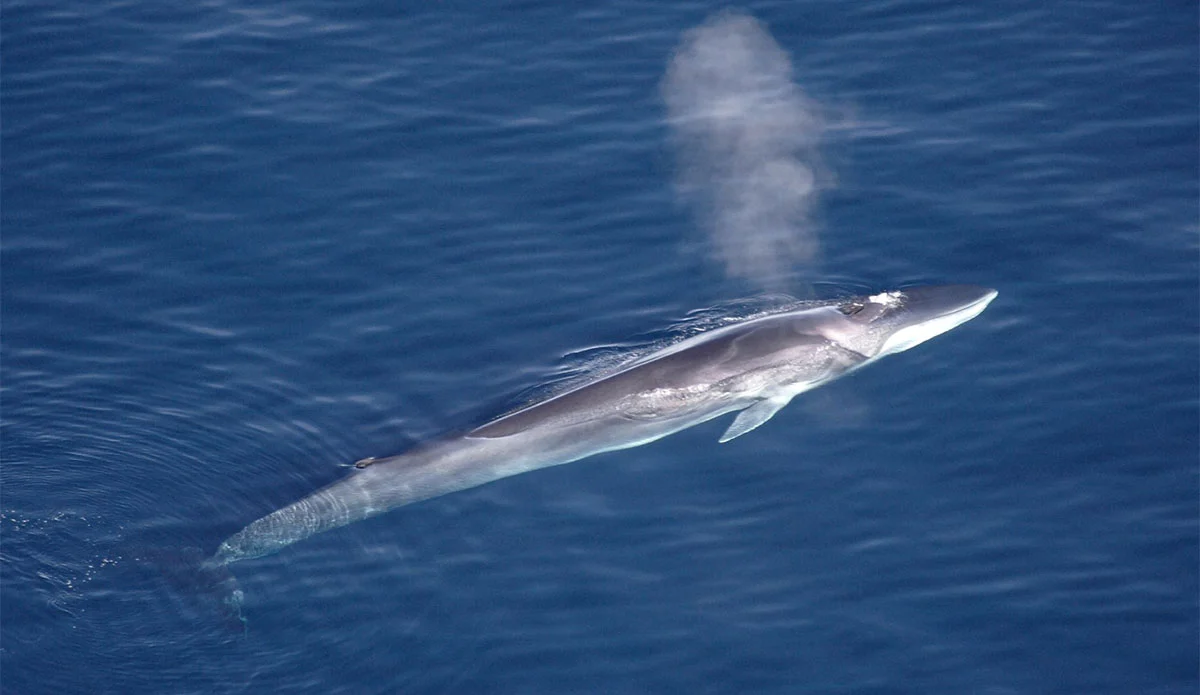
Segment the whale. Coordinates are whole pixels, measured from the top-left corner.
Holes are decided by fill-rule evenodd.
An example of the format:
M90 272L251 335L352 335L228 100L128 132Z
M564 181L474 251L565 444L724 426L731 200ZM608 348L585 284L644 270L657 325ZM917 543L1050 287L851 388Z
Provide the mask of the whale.
M349 475L246 526L222 542L208 564L219 566L268 555L306 538L414 503L542 468L569 463L598 454L640 446L728 414L737 413L718 441L726 443L763 425L795 397L890 355L908 350L979 315L998 294L994 289L969 285L942 285L906 288L867 295L800 303L784 311L758 316L702 332L625 363L593 379L503 415L463 433L437 439L396 456L362 459Z

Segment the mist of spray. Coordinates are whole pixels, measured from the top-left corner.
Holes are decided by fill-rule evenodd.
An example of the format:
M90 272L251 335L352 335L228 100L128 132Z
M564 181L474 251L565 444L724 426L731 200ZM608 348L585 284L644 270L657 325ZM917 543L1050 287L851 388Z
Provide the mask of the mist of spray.
M794 273L811 267L820 249L814 212L820 193L831 185L831 178L821 164L817 151L825 128L818 104L807 96L794 81L791 62L760 21L742 14L723 13L687 33L673 55L661 87L677 156L678 191L710 237L711 249L730 277L744 279L764 290L784 290Z

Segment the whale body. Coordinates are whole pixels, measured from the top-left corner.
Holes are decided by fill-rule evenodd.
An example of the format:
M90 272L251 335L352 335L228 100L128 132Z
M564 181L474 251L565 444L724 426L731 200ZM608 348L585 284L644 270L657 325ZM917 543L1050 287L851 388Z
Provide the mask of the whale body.
M723 443L761 426L794 397L884 357L908 349L979 315L998 294L993 289L963 285L917 287L866 296L805 303L800 308L740 322L702 333L635 360L606 375L500 417L461 435L433 441L398 456L360 461L354 473L252 523L223 542L211 562L220 565L270 554L304 538L409 504L540 468L572 462L600 453L642 445L726 414L739 413L719 439Z

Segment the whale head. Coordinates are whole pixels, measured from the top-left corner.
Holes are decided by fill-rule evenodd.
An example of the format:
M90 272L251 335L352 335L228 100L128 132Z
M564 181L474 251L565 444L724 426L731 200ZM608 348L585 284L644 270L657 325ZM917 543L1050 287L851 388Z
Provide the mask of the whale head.
M997 290L971 285L946 285L914 287L841 301L834 307L840 315L837 321L829 324L824 332L825 336L843 347L861 354L870 361L909 349L966 322L981 313L997 295Z

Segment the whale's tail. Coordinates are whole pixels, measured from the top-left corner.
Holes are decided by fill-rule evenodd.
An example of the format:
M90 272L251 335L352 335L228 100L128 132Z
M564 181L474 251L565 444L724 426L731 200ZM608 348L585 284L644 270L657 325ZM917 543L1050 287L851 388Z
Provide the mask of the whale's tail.
M460 439L428 446L416 451L380 459L364 459L357 462L352 473L297 501L256 520L223 541L209 563L215 567L272 554L291 544L320 533L383 513L396 507L483 483L502 476L495 472L504 462L503 457L488 456L487 440Z
M232 563L269 555L286 546L315 534L381 513L395 506L396 502L386 485L370 484L378 479L387 480L383 462L356 470L352 474L253 522L223 541L213 557L205 563L215 571Z
M209 557L198 548L186 547L175 549L144 549L138 554L144 563L152 567L180 594L202 605L203 612L215 615L222 626L230 632L245 634L247 623L242 611L243 593L235 577L226 565Z
M224 622L231 627L240 627L244 634L247 627L247 622L242 609L244 598L244 594L237 580L226 563L221 563L210 557L200 564L200 574L212 589L211 593L219 602L219 611Z

